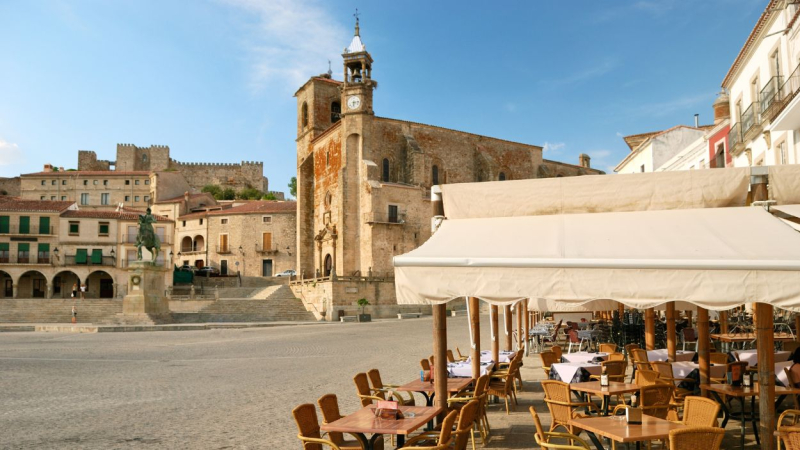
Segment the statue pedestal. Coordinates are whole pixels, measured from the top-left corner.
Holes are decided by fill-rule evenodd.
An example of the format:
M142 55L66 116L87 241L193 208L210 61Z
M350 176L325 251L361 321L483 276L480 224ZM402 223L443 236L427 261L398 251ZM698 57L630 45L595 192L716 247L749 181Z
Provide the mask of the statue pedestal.
M168 300L165 295L165 276L168 271L166 267L154 265L151 261L132 261L128 269L128 289L123 301L123 315L140 315L145 314L151 316L168 316L170 312Z

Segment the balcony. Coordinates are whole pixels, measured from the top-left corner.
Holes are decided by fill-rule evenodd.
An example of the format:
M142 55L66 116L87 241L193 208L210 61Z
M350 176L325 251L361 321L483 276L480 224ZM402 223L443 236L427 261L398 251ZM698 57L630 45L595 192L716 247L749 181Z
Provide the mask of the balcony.
M50 264L50 258L49 254L43 254L38 256L34 255L21 256L17 254L0 253L0 264Z
M70 265L99 266L115 266L116 258L111 256L102 256L101 262L92 262L92 257L90 253L86 258L85 262L76 262L76 255L66 255L64 258L64 264L69 266Z
M777 131L790 131L800 128L800 108L797 101L794 101L800 89L800 65L798 65L792 73L783 82L777 92L770 111L765 111L764 120L768 120L772 122L772 130Z
M216 248L216 253L219 254L228 254L232 253L232 249L231 247L226 245L224 246L217 245Z
M741 123L737 123L730 128L728 136L728 144L731 152L734 153L741 149L743 147L743 143L742 130Z
M21 235L54 235L54 226L45 227L41 229L39 226L33 225L28 226L21 229L19 225L11 225L6 229L0 230L0 234Z
M747 139L759 131L760 131L760 118L759 103L753 102L741 115L742 132L744 139Z
M365 222L369 224L388 224L401 225L406 222L406 214L402 212L398 212L397 214L390 214L387 212L375 212L371 213L365 213Z
M260 253L271 254L276 254L278 253L278 249L277 244L265 247L263 244L256 244L256 252Z
M773 110L777 108L780 104L780 87L782 84L783 77L779 76L775 76L770 79L761 90L760 97L760 106L762 122L770 121L774 117Z

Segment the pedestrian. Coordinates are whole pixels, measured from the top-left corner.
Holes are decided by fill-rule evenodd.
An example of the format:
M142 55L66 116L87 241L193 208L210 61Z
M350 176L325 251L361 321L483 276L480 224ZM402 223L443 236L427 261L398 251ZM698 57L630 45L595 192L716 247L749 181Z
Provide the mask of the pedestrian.
M72 315L72 323L75 324L77 323L77 310L75 306L76 305L73 305L71 313Z
M83 285L82 283L80 288L81 294L81 299L85 299L86 289L86 287L85 282Z
M72 287L72 292L71 296L73 299L77 297L78 288L77 283L74 283Z

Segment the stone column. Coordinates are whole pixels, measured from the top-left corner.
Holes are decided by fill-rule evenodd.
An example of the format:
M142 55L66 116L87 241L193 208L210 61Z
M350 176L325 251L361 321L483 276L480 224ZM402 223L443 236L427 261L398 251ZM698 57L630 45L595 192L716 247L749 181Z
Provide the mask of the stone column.
M18 284L14 283L13 285L12 283L13 298L18 298Z

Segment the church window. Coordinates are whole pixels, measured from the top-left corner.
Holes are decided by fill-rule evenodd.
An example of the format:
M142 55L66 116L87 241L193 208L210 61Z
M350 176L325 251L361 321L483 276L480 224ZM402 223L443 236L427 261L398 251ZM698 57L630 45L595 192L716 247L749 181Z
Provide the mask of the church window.
M388 157L383 159L382 168L382 181L385 182L389 182L390 174L390 165Z
M308 126L308 107L307 103L304 102L301 109L302 121L302 127L304 127Z
M498 176L499 181L504 181L508 178L506 178L506 174L504 172L500 172L499 177Z
M337 101L333 101L331 105L331 123L335 123L339 121L341 117L341 103Z
M433 165L432 170L432 185L438 185L439 183L439 170L437 165Z
M329 165L330 153L328 150L326 153L326 167L330 166Z
M396 205L389 205L388 208L388 222L391 223L399 223L398 206Z
M332 195L330 192L326 192L326 194L324 200L324 205L326 210L331 208L330 207L332 202Z

